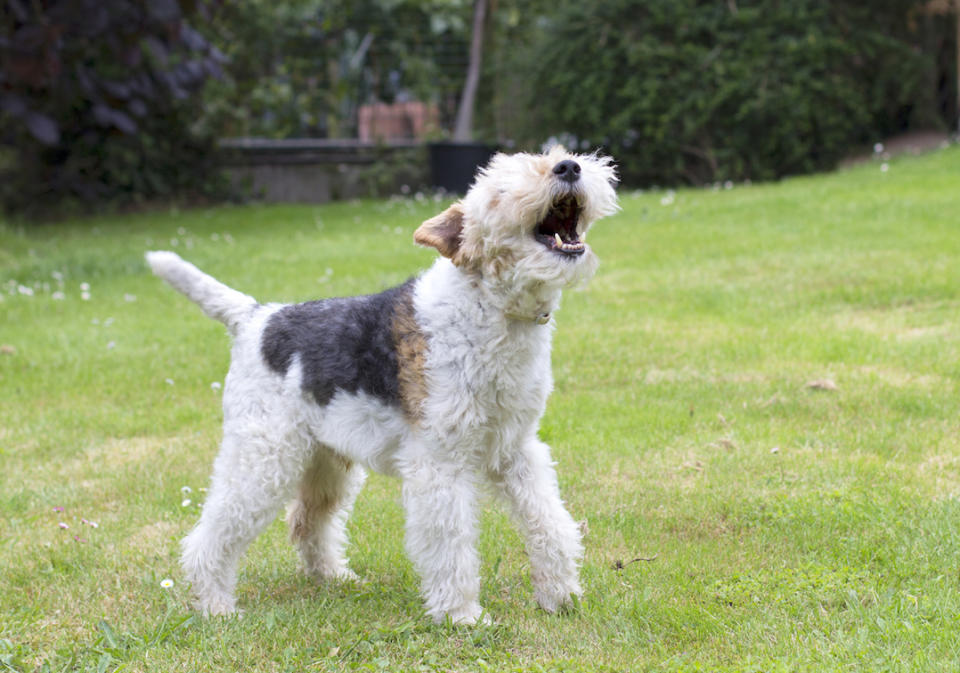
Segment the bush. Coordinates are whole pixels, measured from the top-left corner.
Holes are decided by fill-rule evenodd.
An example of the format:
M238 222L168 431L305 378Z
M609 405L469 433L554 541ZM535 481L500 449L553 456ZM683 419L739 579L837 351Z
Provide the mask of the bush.
M74 202L87 206L175 196L201 191L214 174L212 140L195 135L190 128L200 109L197 92L209 76L218 74L221 57L184 19L202 8L186 0L49 0L31 3L9 0L0 7L0 142L0 202L7 209L36 215Z
M910 12L923 3L912 0L886 0L874 3L767 0L718 2L714 0L613 0L598 3L564 2L545 21L534 42L511 65L519 78L530 83L528 139L542 138L545 132L571 137L584 146L603 146L618 159L625 181L635 184L705 183L720 180L766 179L831 168L854 147L903 128L932 93L930 56L912 48L908 29Z

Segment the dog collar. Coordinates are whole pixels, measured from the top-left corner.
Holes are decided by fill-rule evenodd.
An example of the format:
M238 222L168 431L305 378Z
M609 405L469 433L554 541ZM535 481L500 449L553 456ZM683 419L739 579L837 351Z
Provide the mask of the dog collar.
M507 317L516 320L533 322L538 325L546 325L550 320L551 316L551 312L542 312L532 317L531 316L512 313L506 313Z

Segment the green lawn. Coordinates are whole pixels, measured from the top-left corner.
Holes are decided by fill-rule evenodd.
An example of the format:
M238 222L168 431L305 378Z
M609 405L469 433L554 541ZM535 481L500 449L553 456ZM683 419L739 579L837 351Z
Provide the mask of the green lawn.
M374 476L361 496L351 523L351 566L367 581L361 585L316 586L299 572L281 520L253 545L242 566L238 590L243 618L201 620L191 614L177 563L178 541L195 522L219 436L219 390L229 359L225 330L145 270L145 249L171 248L228 283L263 300L294 300L382 290L429 265L434 253L412 246L412 230L445 204L413 199L310 207L234 207L107 218L33 227L0 226L0 670L259 671L419 670L540 671L957 671L960 661L960 146L923 156L869 164L837 174L729 189L621 194L623 213L600 223L589 238L603 261L592 284L563 298L553 356L556 383L541 434L553 446L565 497L574 517L587 522L583 602L573 614L552 617L535 609L522 542L499 509L483 512L483 603L497 622L477 629L434 626L422 614L414 573L404 555L398 482Z

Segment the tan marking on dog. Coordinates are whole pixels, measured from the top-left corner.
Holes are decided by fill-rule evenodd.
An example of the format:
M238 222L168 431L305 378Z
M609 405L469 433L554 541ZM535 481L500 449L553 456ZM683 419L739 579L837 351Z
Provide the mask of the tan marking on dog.
M414 240L417 244L437 249L443 256L453 259L460 248L461 242L461 233L463 229L463 208L457 202L438 215L423 222L414 233Z
M408 420L417 423L422 419L422 405L427 396L427 386L424 372L427 346L426 339L416 319L413 302L412 290L403 294L396 306L392 323L392 333L397 355L398 377L401 407Z
M291 541L306 539L313 533L315 523L320 515L332 512L340 507L342 493L334 495L315 486L323 480L323 472L329 470L332 463L347 471L352 468L353 462L337 454L320 449L323 453L316 456L304 475L298 490L298 498L288 506L287 519Z
M452 205L440 214L423 222L414 233L414 240L417 244L437 249L442 255L450 259L457 266L466 271L475 271L479 270L484 254L483 240L475 229L465 230L464 214L462 204L458 202Z

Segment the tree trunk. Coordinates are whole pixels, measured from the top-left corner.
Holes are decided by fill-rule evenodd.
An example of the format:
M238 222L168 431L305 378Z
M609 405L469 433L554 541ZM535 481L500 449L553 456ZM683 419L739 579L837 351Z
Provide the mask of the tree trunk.
M473 116L481 68L486 0L475 0L471 43L467 75L458 109L453 138L456 142L468 142L472 140Z

